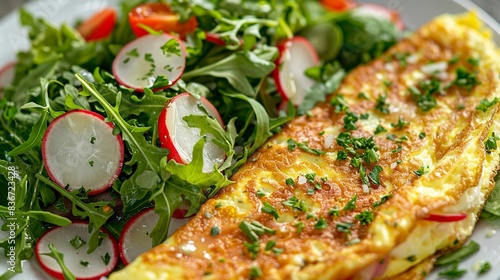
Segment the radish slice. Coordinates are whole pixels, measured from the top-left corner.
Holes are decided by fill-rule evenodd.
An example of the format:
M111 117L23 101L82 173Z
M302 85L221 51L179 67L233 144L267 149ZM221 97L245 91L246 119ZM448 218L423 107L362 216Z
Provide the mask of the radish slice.
M113 125L104 121L104 117L94 112L83 110L73 110L62 115L53 120L46 131L42 141L42 157L49 176L54 182L70 191L74 191L82 187L92 195L102 192L111 186L121 171L124 158L124 145L120 135L113 135Z
M183 93L171 99L159 116L158 127L159 136L162 147L166 148L170 150L168 157L179 163L188 163L192 161L192 156L194 145L201 139L200 130L196 128L190 128L182 118L189 115L205 115L206 113L218 121L223 127L223 121L217 110L208 100L202 97L199 101L188 93ZM225 157L225 151L212 141L213 137L211 134L207 134L207 139L205 143L203 154L204 158L203 172L208 173L212 171L215 164L221 165ZM204 107L203 111L200 106Z
M150 88L154 91L165 89L175 84L184 72L187 53L184 44L180 39L168 34L164 34L156 35L150 34L138 38L123 47L114 60L112 68L113 73L117 81L121 84L140 92L144 92L144 88ZM167 78L164 82L158 83L154 83L161 80L159 77Z
M358 279L376 279L380 277L384 274L387 269L389 262L389 255L388 255L383 258L371 264L363 269L357 274L355 278Z
M395 24L396 28L401 31L405 29L405 25L399 13L399 12L380 5L368 3L363 3L356 8L353 12L360 15L371 15L377 17L383 18L388 20Z
M304 37L296 36L293 38L285 41L278 45L280 55L277 61L277 66L273 73L273 77L277 86L278 90L285 101L290 100L296 106L300 105L307 93L307 89L313 86L315 82L304 74L308 68L318 65L320 61L318 56L313 46Z
M64 227L56 227L46 232L37 242L35 250L36 257L42 268L52 276L58 279L64 279L62 271L56 260L51 257L43 254L51 253L48 244L53 244L56 249L64 255L64 263L78 280L98 280L112 272L118 261L118 247L116 242L110 234L106 230L102 230L104 237L101 244L95 251L90 254L87 253L88 249L88 242L90 238L90 234L88 229L89 223L80 221Z
M373 272L372 279L375 279L382 276L385 272L387 269L389 262L389 256L387 255L384 259L376 262L374 271Z
M118 244L119 248L120 256L125 265L127 265L144 252L146 252L152 248L152 241L149 234L157 223L159 218L159 216L155 213L153 208L149 208L140 212L127 222L122 233ZM168 233L169 236L178 228L188 222L190 219L175 219L174 217L171 221Z
M15 68L16 62L11 62L0 68L0 96L1 96L3 92L3 88L7 87L11 85L14 79L15 75Z
M429 215L423 218L425 220L439 222L455 222L463 220L467 217L467 214L465 213L442 214L437 214L431 213Z

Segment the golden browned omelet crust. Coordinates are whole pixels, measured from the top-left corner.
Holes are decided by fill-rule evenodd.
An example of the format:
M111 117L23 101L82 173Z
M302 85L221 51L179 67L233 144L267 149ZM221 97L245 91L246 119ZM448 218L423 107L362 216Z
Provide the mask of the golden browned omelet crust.
M374 183L364 186L359 168L353 167L349 159L337 160L338 151L345 151L336 140L340 132L344 132L346 112L336 112L329 102L319 104L311 112L311 116L298 117L260 148L232 178L234 183L206 202L192 220L176 232L163 244L142 255L125 269L112 275L110 279L248 279L252 269L258 268L266 279L358 279L376 263L384 259L389 260L389 268L383 276L387 279L420 279L431 269L435 252L449 249L455 239L461 241L469 236L479 211L493 186L493 178L499 165L498 152L486 153L484 143L493 130L500 129L498 109L496 105L484 112L476 109L482 100L499 96L499 57L492 43L477 31L477 26L467 26L464 19L442 16L421 28L415 34L399 43L380 58L351 72L344 80L337 93L343 96L351 112L357 115L368 114L368 118L357 120L355 130L350 131L353 138L374 138L379 161L362 164L368 174L379 166L384 170L380 174L380 186ZM473 191L474 186L478 186L482 199L464 208L469 219L455 224L457 232L445 232L438 243L431 234L428 240L422 240L422 250L407 253L416 259L411 263L404 263L407 256L398 256L397 251L417 231L435 226L435 222L421 220L430 212L441 212L454 205L461 205L464 193ZM444 86L435 96L438 106L425 113L417 106L416 97L409 93L409 86L418 86L420 81L432 79L433 74L422 73L422 67L430 63L449 61L458 55L456 63L449 63L438 81ZM256 221L276 232L262 234L256 244L258 252L253 256L249 248L252 241L239 227L242 221ZM480 83L468 89L453 84L459 66L476 76ZM299 148L291 149L286 141L290 139L322 152L318 155ZM374 214L374 220L362 225L358 215L368 211ZM290 207L282 203L294 197L303 203L303 207ZM266 202L272 205L280 217L261 211ZM220 227L220 235L211 236L211 227ZM393 196L379 206L373 206L386 195ZM387 131L374 135L376 126L382 126ZM390 114L380 111L381 104L387 104ZM355 198L355 209L345 207ZM276 243L273 249L265 250L270 241ZM290 177L294 182L294 186L285 183ZM406 64L396 58L405 55ZM480 64L471 63L470 58L477 60Z

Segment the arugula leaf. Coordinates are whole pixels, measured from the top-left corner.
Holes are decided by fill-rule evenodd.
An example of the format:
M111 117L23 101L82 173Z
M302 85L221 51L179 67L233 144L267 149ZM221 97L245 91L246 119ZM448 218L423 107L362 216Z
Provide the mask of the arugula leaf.
M443 277L449 279L457 279L462 277L467 271L463 269L458 269L458 265L459 264L455 263L453 265L446 270L439 272L438 276Z
M500 218L500 173L498 173L495 177L495 186L493 190L488 198L486 202L482 213L481 214L481 218L486 218L484 219L492 220Z
M39 120L37 122L33 127L33 129L27 141L23 143L7 154L10 156L15 156L23 154L31 150L37 145L39 145L47 128L48 116L49 116L48 111L44 111L40 116Z
M241 94L226 93L223 95L233 98L240 99L249 103L254 111L256 124L254 132L250 138L246 143L252 143L249 149L248 153L251 154L261 146L272 135L270 132L270 122L269 117L263 106L259 102L254 99ZM243 134L240 130L239 135Z
M14 246L16 258L15 262L13 266L9 263L9 268L2 274L0 274L0 279L9 279L15 276L15 274L22 272L22 262L31 258L33 254L34 242L34 236L28 228L27 223L21 222L18 229L16 231L15 242L16 246ZM0 240L0 247L4 249L5 256L10 250L9 238L4 239ZM43 226L40 224L34 223L30 223L29 226Z
M230 19L226 17L221 13L215 9L208 9L210 10L205 10L203 14L212 16L219 23L211 32L219 36L223 40L227 43L227 48L232 50L236 50L240 45L240 41L237 35L245 26L245 33L247 41L250 34L254 37L260 37L260 34L257 29L261 26L265 26L272 27L277 26L278 23L274 20L257 18L250 16L247 17ZM249 25L250 27L250 31L247 31Z
M39 118L37 122L35 123L27 141L24 142L13 150L8 153L9 156L15 156L20 155L26 153L31 150L36 146L39 145L47 128L47 124L49 116L56 117L62 114L64 112L57 112L53 110L50 104L48 94L48 89L49 85L53 83L58 83L55 81L49 81L41 78L40 85L40 89L42 93L42 101L44 104L44 106L33 103L29 103L20 108L26 109L31 108L35 110L37 109L41 109L41 113Z
M89 219L89 228L92 232L89 241L88 240L89 248L88 253L92 253L99 245L99 233L101 228L113 214L113 210L108 210L109 206L115 204L111 201L105 201L87 202L87 193L81 194L81 191L68 192L47 178L37 173L36 178L37 178L44 183L49 186L60 194L68 199L73 203L72 208L72 212L75 216Z
M54 245L52 244L48 244L48 247L50 251L50 253L44 253L41 255L46 255L51 257L56 260L62 271L65 280L76 280L76 278L65 264L64 261L64 255L56 249Z
M219 189L232 183L227 177L222 174L220 170L216 168L210 173L203 173L203 148L206 140L203 136L195 145L193 149L193 159L188 165L176 163L173 159L164 164L165 159L162 160L162 166L165 166L165 170L171 174L171 178L166 182L176 184L176 179L180 179L182 183L187 183L198 188L201 191L208 191L208 197L213 196ZM205 199L199 199L199 191L194 191L195 197L195 201L191 201L192 203L187 215L195 213L200 205L199 201ZM216 187L210 191L210 187Z
M394 24L388 20L383 18L364 14L360 12L353 11L337 21L338 26L341 28L344 35L344 41L338 57L343 67L349 70L361 63L365 63L379 56L388 48L397 42L400 36L398 31ZM367 28L369 27L376 27L374 28Z
M480 250L480 245L474 241L472 241L468 244L463 246L457 250L448 254L442 256L437 259L435 263L436 266L441 266L450 264L457 263L469 256L475 253Z
M189 127L194 127L200 129L200 135L211 134L214 138L210 140L226 152L226 159L224 163L218 168L221 171L229 167L231 164L233 156L235 153L234 148L235 140L237 135L236 130L234 126L235 119L232 119L227 126L228 130L227 133L216 119L211 118L207 115L189 115L182 118L187 123Z
M52 224L58 226L66 226L71 224L71 220L67 218L45 211L37 211L31 210L33 211L29 211L25 212L25 215L29 217L37 219L37 220ZM1 207L0 205L0 211L2 211Z
M330 94L336 91L340 85L342 81L345 76L345 71L341 69L332 74L325 82L319 82L314 85L309 89L308 88L307 93L302 103L298 106L297 110L299 114L303 114L308 111L312 109L318 102L322 102L326 100L326 95Z
M150 191L160 187L161 180L160 173L160 160L167 155L167 150L156 147L146 141L143 134L151 128L149 127L139 127L131 125L123 119L119 112L121 97L121 91L116 94L116 104L114 108L100 95L95 86L87 81L78 73L76 76L81 83L85 91L93 96L106 111L108 115L107 119L114 122L116 126L120 129L124 141L126 141L132 155L129 161L124 164L137 167L130 178L123 182L120 191L124 204L124 211L126 211L143 198Z
M180 204L183 197L190 202L190 207L186 216L196 213L207 198L204 191L208 191L208 196L215 194L219 189L228 185L232 182L216 168L210 173L203 173L203 148L206 140L203 136L195 145L193 149L193 160L188 164L178 164L173 160L167 161L165 157L161 161L161 169L168 173L170 177L157 189L153 193L151 198L155 203L155 211L160 217L159 222L153 229L150 235L153 241L153 245L158 245L166 239L172 213Z
M37 202L39 182L33 177L37 172L37 168L26 164L17 157L15 157L13 162L0 161L0 184L7 186L9 182L13 182L15 188L13 192L7 192L4 197L6 201L0 201L0 219L4 221L2 228L3 231L9 231L6 238L0 240L0 247L4 249L5 256L11 252L12 242L15 242L14 251L16 259L10 263L7 271L0 276L0 279L8 279L12 277L17 273L22 273L22 267L21 263L25 260L30 259L33 254L34 243L38 237L42 235L46 228L39 219L58 225L66 225L72 222L69 220L41 210ZM12 240L9 225L15 223L14 235ZM14 209L7 202L14 202Z
M251 51L238 51L214 63L184 73L182 77L185 81L200 76L206 76L206 75L225 79L238 91L250 97L256 97L256 92L248 79L242 77L255 78L264 78L270 74L275 67L273 62L279 53L275 47L267 47L265 48L258 49Z

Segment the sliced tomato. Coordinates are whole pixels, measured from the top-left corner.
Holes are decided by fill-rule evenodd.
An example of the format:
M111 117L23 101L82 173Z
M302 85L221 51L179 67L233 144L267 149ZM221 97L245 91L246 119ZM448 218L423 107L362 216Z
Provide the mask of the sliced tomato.
M437 222L455 222L463 220L467 217L467 214L465 213L442 214L437 214L431 213L429 215L423 218L425 220Z
M133 32L138 36L142 36L148 34L148 32L140 26L143 25L157 31L161 31L165 33L177 33L181 38L194 31L198 25L197 19L193 17L182 23L180 21L180 16L172 10L168 5L160 3L147 3L138 6L131 10L128 15L130 24Z
M86 20L77 27L78 32L88 41L95 41L100 40L106 38L110 35L113 30L116 23L117 15L116 10L109 8L104 8Z
M353 0L321 0L321 4L326 8L330 10L340 12L347 11L357 6L357 3Z

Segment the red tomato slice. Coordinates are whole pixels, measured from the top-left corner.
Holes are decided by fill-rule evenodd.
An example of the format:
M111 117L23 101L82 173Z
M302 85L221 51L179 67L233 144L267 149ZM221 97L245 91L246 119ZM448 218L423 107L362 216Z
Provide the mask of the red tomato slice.
M340 12L349 10L357 6L357 3L353 0L321 0L321 4L326 8L335 11Z
M78 32L88 41L95 41L103 39L109 36L113 30L116 23L117 14L115 10L110 8L104 8L86 20L77 27Z
M143 25L157 31L162 31L166 33L174 33L179 34L180 37L184 37L189 33L193 32L197 28L198 24L196 17L192 17L185 22L181 24L179 15L170 9L168 5L160 3L146 3L138 6L131 10L128 15L130 24L133 32L138 36L142 36L149 33L140 26Z

